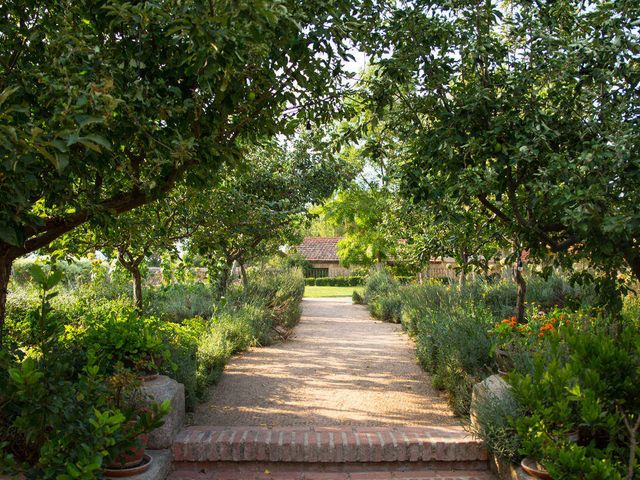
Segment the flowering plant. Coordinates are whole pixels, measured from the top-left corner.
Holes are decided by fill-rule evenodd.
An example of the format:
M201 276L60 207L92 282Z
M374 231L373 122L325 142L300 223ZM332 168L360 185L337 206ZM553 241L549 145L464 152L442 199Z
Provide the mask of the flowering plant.
M542 339L546 336L554 333L565 326L571 324L571 318L576 314L567 310L556 307L549 312L545 312L536 308L534 304L528 308L528 321L522 324L518 324L515 316L504 319L496 324L491 332L497 337L499 345L504 348L508 347L514 343L524 340L528 343L535 343L534 341L538 339Z

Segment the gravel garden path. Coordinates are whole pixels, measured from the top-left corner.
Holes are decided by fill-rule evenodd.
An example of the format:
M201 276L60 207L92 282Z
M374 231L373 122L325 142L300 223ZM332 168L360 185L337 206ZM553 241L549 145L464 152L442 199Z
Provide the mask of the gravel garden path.
M433 389L429 376L417 365L413 343L398 326L371 319L365 306L352 305L349 298L318 298L303 300L303 317L290 340L264 348L256 348L231 360L218 384L210 389L208 402L199 405L192 419L194 425L291 427L296 426L454 426L459 424L449 409L443 396Z

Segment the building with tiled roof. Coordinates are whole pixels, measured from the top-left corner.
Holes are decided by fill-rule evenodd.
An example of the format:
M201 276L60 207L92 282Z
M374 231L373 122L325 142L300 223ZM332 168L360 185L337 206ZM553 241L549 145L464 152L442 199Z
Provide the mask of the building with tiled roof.
M343 267L339 264L338 251L338 243L343 237L305 237L302 243L296 249L305 259L311 263L312 269L306 274L315 277L325 277L346 276L350 275L350 269Z

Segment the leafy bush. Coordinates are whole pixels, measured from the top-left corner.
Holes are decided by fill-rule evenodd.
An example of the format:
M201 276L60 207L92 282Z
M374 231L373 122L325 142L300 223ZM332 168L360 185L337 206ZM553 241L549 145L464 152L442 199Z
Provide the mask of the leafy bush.
M634 325L638 328L640 328L640 296L636 293L630 293L625 297L623 305L622 315L625 322L630 325Z
M489 451L499 458L514 462L520 461L520 439L515 428L512 424L513 420L523 414L523 408L509 389L497 395L488 391L477 397L475 405L475 421L470 428L471 432L483 441Z
M229 289L225 299L214 306L214 316L210 319L195 318L161 328L171 352L172 362L176 365L173 375L178 381L185 384L187 407L192 408L197 400L203 397L209 385L218 380L231 355L251 347L267 345L272 342L275 336L287 331L298 323L301 313L300 306L304 292L304 280L299 269L254 271L246 288L241 286Z
M448 391L451 406L456 415L466 416L469 412L472 386L494 371L493 344L489 331L493 319L489 311L482 307L478 307L472 304L451 304L438 308L425 310L423 316L417 325L417 355L423 367L433 375L434 386Z
M404 287L401 291L401 300L402 304L401 313L401 322L405 330L409 335L414 336L417 334L417 325L422 319L425 308L438 308L445 303L449 303L451 292L437 280L420 285L409 285Z
M616 338L598 327L564 328L557 334L547 336L547 347L535 356L535 370L530 374L513 373L509 380L519 401L526 408L526 415L514 418L513 423L522 441L522 454L533 457L541 462L554 478L574 478L613 479L632 478L639 473L637 442L640 431L640 335L635 327L625 327Z
M62 273L61 283L68 288L76 288L81 285L89 283L97 276L106 276L109 269L108 264L98 260L92 261L88 259L82 259L73 261L66 261L62 260L55 263L55 269ZM14 261L12 268L12 282L21 285L27 285L31 280L31 273L33 265L37 264L36 260L29 258L21 258ZM46 273L51 273L51 265L43 264L39 267Z
M188 284L175 284L160 286L156 288L149 288L146 293L145 300L146 306L145 311L160 318L176 322L195 317L210 318L214 313L216 301L216 295L211 286L200 283L192 283Z
M358 291L354 290L352 294L352 303L357 305L361 305L364 303L364 299L360 293Z
M370 301L369 306L372 316L385 322L400 323L402 302L399 292L393 292L386 295L380 295L375 297Z
M22 471L27 478L50 479L76 478L89 480L99 476L104 463L132 445L132 434L138 434L159 425L160 419L168 410L168 405L155 408L148 414L116 404L117 392L98 360L101 352L95 345L69 342L65 332L64 316L55 315L52 304L58 293L53 290L62 277L60 271L45 272L42 268L34 266L31 273L41 290L38 306L24 315L25 332L21 338L29 343L20 346L15 338L0 353L0 472L12 474Z
M381 269L376 269L370 274L365 283L365 290L364 295L365 303L369 304L374 299L377 297L386 295L396 290L399 284L386 270L379 268Z
M162 336L160 322L152 317L142 317L133 309L98 316L86 315L80 320L77 327L68 326L65 335L65 340L68 348L83 348L91 350L96 357L103 372L111 374L121 367L141 373L152 374L158 373L169 360L170 353L165 344Z

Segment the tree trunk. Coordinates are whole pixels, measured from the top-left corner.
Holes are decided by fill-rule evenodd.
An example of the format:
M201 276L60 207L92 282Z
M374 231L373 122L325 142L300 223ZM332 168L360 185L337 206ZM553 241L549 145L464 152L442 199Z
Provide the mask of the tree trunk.
M217 291L217 295L218 299L222 298L225 295L229 281L230 274L233 263L233 260L229 261L226 261L221 272L220 273L218 279Z
M133 285L133 302L137 310L141 313L143 312L143 306L142 283L140 268L140 264L145 255L141 256L136 259L129 255L129 260L126 259L125 255L126 249L122 248L118 250L118 260L123 267L132 275Z
M625 256L625 260L630 267L632 272L636 279L636 280L640 282L640 254L628 253Z
M4 333L4 328L6 312L6 304L9 280L10 280L13 258L8 256L0 257L0 349L2 348Z
M521 271L520 271L517 266L514 269L514 275L517 287L516 312L516 316L517 322L521 324L525 322L525 302L527 285Z
M142 282L141 273L139 267L136 265L131 267L130 271L132 275L133 281L133 301L135 306L137 310L141 313L143 312L143 303Z
M468 256L466 253L462 253L461 256L461 261L459 277L459 288L461 289L465 287L466 283L466 277L468 266Z
M246 270L244 264L241 262L239 262L240 269L241 273L242 280L244 287L247 287L248 285L248 279Z

